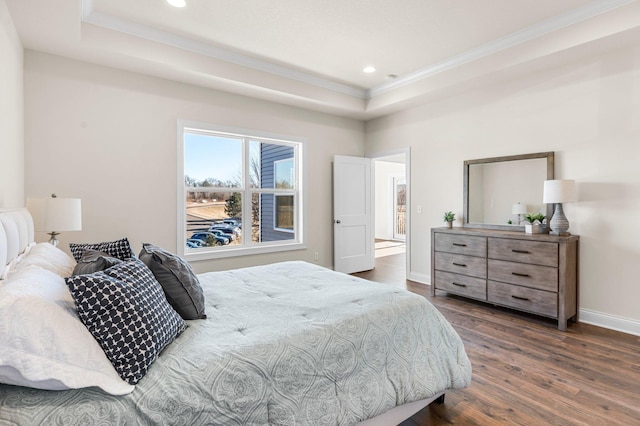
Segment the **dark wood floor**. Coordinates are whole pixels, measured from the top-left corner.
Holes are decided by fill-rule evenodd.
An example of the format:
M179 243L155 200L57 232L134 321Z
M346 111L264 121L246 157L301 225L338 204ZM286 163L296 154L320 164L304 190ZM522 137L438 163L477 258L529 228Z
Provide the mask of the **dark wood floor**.
M404 288L424 296L440 310L461 336L473 367L473 383L466 389L447 391L444 405L432 404L401 424L402 426L455 424L460 425L640 425L640 337L634 336L580 323L570 325L567 332L557 331L556 322L440 293L431 298L428 286L405 280L404 254L376 258L376 269L354 275Z

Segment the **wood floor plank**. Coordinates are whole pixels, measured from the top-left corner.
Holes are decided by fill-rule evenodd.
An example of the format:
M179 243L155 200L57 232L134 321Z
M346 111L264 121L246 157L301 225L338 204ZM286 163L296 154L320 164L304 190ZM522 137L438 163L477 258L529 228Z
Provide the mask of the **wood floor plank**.
M473 379L469 388L447 391L444 404L432 404L405 421L401 426L468 425L535 425L640 426L640 337L626 334L582 323L571 323L566 332L558 331L555 321L438 292L435 297L430 296L429 286L405 280L404 255L392 255L376 260L376 269L353 275L407 289L425 297L443 314L461 336L473 368Z

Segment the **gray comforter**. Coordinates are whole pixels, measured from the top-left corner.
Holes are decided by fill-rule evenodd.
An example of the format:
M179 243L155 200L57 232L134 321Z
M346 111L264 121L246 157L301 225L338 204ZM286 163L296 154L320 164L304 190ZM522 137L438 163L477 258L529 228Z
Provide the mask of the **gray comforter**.
M199 275L207 302L207 320L189 321L189 328L162 353L130 395L112 396L94 388L65 391L43 391L0 384L0 424L38 425L110 425L114 424L211 425L350 425L382 413L397 405L431 397L447 389L467 386L471 379L471 367L460 338L438 311L423 297L387 285L370 282L302 262L286 262L277 264Z

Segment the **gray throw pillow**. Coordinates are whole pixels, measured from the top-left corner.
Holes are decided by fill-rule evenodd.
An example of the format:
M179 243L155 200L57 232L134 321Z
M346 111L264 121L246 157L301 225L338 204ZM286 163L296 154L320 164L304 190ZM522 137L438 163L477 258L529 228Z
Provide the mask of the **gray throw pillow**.
M162 287L168 302L180 315L184 319L206 319L205 310L204 295L198 279L189 264L179 257L155 245L148 243L144 243L138 258L150 269Z
M78 275L91 274L95 272L102 271L123 262L123 261L117 258L113 257L107 253L101 251L90 249L84 249L80 258L73 271L72 275Z

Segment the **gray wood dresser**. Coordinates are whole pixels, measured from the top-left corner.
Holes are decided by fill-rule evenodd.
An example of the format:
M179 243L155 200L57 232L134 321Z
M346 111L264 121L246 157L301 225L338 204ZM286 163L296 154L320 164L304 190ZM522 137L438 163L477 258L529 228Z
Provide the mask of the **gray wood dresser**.
M553 236L546 234L528 234L521 232L467 228L432 228L431 233L431 293L434 297L438 290L506 307L556 319L560 330L565 331L569 320L578 321L578 236Z

